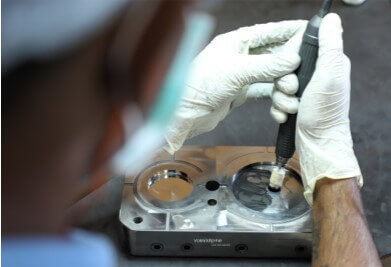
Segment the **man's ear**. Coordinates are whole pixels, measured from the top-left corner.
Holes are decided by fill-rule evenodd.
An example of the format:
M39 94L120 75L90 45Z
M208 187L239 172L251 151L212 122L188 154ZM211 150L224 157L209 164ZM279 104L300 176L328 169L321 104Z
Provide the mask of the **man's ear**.
M120 107L114 108L109 117L105 132L99 143L93 159L91 165L89 178L86 185L83 188L78 196L77 195L75 201L79 200L98 188L107 182L114 175L111 173L109 168L110 160L113 156L120 148L124 144L125 140L125 131L124 126L122 120L122 111Z

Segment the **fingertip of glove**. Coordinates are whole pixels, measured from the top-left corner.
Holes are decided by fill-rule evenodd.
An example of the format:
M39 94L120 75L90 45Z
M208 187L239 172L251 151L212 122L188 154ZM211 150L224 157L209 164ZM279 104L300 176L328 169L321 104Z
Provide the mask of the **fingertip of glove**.
M328 13L323 19L322 23L326 23L326 24L330 23L334 23L335 25L340 26L341 24L341 19L339 15L335 13Z
M336 13L331 13L326 15L321 24L319 32L319 49L320 55L322 55L330 53L334 53L343 51L343 44L342 33L343 31L340 17Z
M290 74L289 74L277 79L275 82L275 87L276 85L277 89L289 95L292 95L296 93L298 89L299 85L298 79L296 75L292 73Z
M274 108L282 112L286 113L293 114L297 113L299 104L298 100L295 96L289 95L286 94L278 90L274 90L272 95L272 99Z
M279 110L272 106L270 110L270 114L273 119L278 123L281 124L285 122L286 122L287 118L287 114Z
M341 19L339 15L335 13L328 13L323 19L320 28L320 33L325 32L331 31L332 32L342 32L342 24Z

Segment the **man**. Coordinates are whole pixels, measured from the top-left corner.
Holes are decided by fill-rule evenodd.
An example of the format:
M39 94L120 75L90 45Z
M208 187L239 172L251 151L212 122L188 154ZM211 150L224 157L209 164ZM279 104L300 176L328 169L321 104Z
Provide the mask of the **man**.
M114 254L108 243L101 237L69 229L75 222L75 215L67 212L72 203L85 192L96 186L104 169L112 162L117 163L116 151L125 143L136 144L140 135L146 145L131 151L144 151L148 144L157 144L147 130L140 131L141 120L167 123L170 116L153 116L170 113L165 105L172 98L161 99L171 87L158 91L169 79L173 67L180 61L174 51L187 43L181 35L189 38L195 34L186 35L187 30L197 30L188 25L207 25L186 23L182 15L188 13L195 1L123 1L53 0L15 1L3 1L3 34L2 38L3 94L3 195L2 262L4 266L115 266ZM280 123L286 119L286 113L295 113L299 109L296 144L300 157L307 200L314 205L314 246L313 265L318 266L380 266L377 252L367 226L361 203L359 189L362 184L361 174L353 152L348 119L350 82L350 62L343 53L341 22L337 15L329 14L321 25L319 58L314 76L299 104L293 95L297 89L297 77L292 73L301 62L297 53L301 33L305 26L304 21L287 21L244 28L216 37L194 60L187 85L179 88L185 92L175 116L168 129L166 149L171 152L178 150L186 138L211 130L235 107L244 103L247 98L271 95L273 100L272 115ZM260 84L274 81L274 89ZM258 49L258 55L249 55L250 49Z

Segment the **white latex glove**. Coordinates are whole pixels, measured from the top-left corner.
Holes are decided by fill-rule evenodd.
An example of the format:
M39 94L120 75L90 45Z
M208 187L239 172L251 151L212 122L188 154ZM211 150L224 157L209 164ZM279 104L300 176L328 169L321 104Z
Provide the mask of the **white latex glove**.
M302 176L305 190L304 195L308 202L312 204L314 188L317 181L325 177L333 179L339 179L356 177L359 185L363 185L361 171L354 153L349 120L350 94L350 61L343 51L342 29L341 20L337 14L329 14L323 19L319 33L319 54L314 75L305 90L300 103L297 121L296 140L296 148L299 155Z
M301 61L297 52L289 49L283 49L287 41L304 29L306 21L285 21L283 22L263 24L241 28L235 31L217 36L193 61L189 79L186 85L186 91L166 136L167 144L165 148L171 155L180 148L186 139L213 130L220 121L224 119L231 109L242 104L250 97L269 97L273 88L273 84L263 84L259 82L272 82L277 78L288 75L281 81L281 85L288 80L298 80L293 74L287 75L296 69ZM296 98L288 96L293 102L293 106L289 101L288 106L281 104L282 110L296 112L298 103ZM249 55L252 49L257 49L260 55Z
M344 3L350 5L359 5L363 4L366 0L343 0Z

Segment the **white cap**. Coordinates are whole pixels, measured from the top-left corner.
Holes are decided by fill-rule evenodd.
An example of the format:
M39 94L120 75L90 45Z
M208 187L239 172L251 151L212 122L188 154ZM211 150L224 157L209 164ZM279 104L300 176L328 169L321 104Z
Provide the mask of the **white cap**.
M2 64L3 70L8 70L27 60L48 59L72 49L96 34L116 16L130 0L2 0Z

